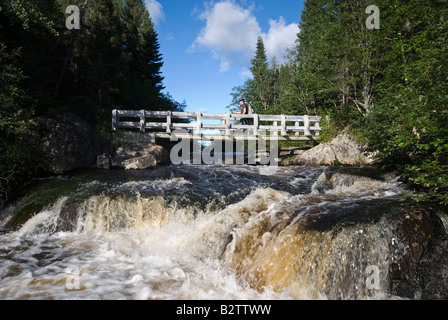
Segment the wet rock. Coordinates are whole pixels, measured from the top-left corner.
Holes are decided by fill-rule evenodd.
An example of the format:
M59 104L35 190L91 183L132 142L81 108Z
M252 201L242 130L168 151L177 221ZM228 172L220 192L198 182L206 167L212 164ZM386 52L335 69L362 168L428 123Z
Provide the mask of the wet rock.
M372 162L372 156L365 152L365 146L361 145L354 141L345 130L330 142L321 144L314 147L298 155L289 161L289 165L307 165L311 166L332 165L352 165L359 166L373 163Z
M390 223L394 228L390 249L392 261L389 268L390 276L390 289L392 294L413 299L448 299L448 236L436 209L426 206L417 205L399 209L394 215L388 217Z
M122 167L123 165L125 169L129 170L134 169L138 169L143 170L141 169L155 168L159 165L157 161L151 154L140 157L139 157L128 159L122 162Z
M96 164L98 169L107 170L109 170L111 167L111 158L109 154L105 153L102 154L97 157L97 159Z
M117 150L111 161L112 167L120 168L129 170L132 169L141 169L155 168L161 165L165 165L170 163L170 156L168 151L164 147L152 143L142 142L134 142L126 141Z

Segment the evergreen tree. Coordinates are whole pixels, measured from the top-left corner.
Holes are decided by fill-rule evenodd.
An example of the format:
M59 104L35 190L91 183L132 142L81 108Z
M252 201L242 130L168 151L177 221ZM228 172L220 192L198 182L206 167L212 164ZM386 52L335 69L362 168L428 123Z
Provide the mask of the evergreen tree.
M187 105L175 101L169 94L164 94L161 73L162 61L156 32L143 0L0 0L0 136L0 196L4 199L8 191L27 179L39 169L34 154L36 143L34 139L33 116L61 113L72 111L99 129L110 128L111 109L117 108L167 110L183 111ZM83 13L80 29L67 30L65 22L67 18L66 9L69 5L77 5Z
M299 25L301 31L298 35L298 43L297 48L299 68L298 75L303 88L302 92L303 94L301 103L305 105L308 110L324 109L330 105L331 107L337 100L337 94L334 88L331 84L335 79L335 66L334 62L336 53L332 45L335 41L340 40L339 36L334 28L337 24L332 14L332 7L324 0L309 0L304 2L304 8L301 17L301 21Z
M253 81L250 82L253 92L253 98L254 96L253 104L259 108L259 111L266 111L270 104L270 88L270 82L268 70L268 65L266 53L264 43L261 37L258 37L256 47L256 52L254 57L251 62L252 64L250 69L252 73L253 77Z
M445 43L447 35L447 1L420 2L415 0L399 1L375 0L380 10L381 28L377 30L368 30L365 25L367 15L364 11L372 2L352 0L343 1L307 0L302 16L301 29L298 40L299 81L306 105L314 105L324 112L330 114L332 120L330 129L341 129L349 126L368 142L372 150L379 151L378 158L385 168L398 170L406 179L427 190L429 194L448 203L446 190L448 186L447 167L448 152L446 103L447 99L448 57Z
M24 1L0 1L0 138L0 208L6 200L11 190L30 177L36 172L36 158L35 137L32 119L37 103L30 96L31 91L36 97L40 97L38 87L48 85L46 73L40 76L41 84L30 80L31 76L37 76L37 70L42 70L48 72L47 66L33 65L33 63L43 63L46 56L42 50L38 50L38 37L47 37L42 42L46 43L55 37L56 33L51 20L47 18L48 8L42 0L31 3ZM37 50L32 54L33 49Z
M142 0L127 0L123 2L122 16L122 20L124 40L122 56L125 69L124 76L127 80L123 87L120 104L128 108L140 108L141 105L147 108L156 110L161 103L163 98L161 92L164 88L162 84L163 78L161 75L162 58L159 52L159 46L155 29L148 12Z
M307 109L305 103L303 103L304 98L300 79L298 76L298 70L299 66L296 53L292 51L288 51L288 61L282 64L279 68L277 92L278 100L277 104L282 113L295 115L300 114L313 114L315 111Z
M79 30L63 30L64 54L59 58L60 68L64 68L65 60L69 51L69 67L62 80L62 85L56 101L59 109L52 112L71 111L84 118L89 119L92 124L96 124L106 120L116 100L117 92L123 80L120 73L121 67L121 41L120 19L113 1L101 0L99 1L84 1L78 5L84 12ZM70 4L70 0L64 0L60 7L64 8Z
M448 127L448 114L446 107L448 100L448 53L446 49L448 8L445 1L420 2L411 0L406 2L400 1L386 2L382 4L383 22L388 24L389 28L385 29L383 35L384 40L378 47L384 51L384 56L381 75L375 86L378 98L373 112L368 118L366 135L372 150L380 150L379 159L384 168L397 170L414 183L416 187L427 191L426 195L433 196L448 205Z

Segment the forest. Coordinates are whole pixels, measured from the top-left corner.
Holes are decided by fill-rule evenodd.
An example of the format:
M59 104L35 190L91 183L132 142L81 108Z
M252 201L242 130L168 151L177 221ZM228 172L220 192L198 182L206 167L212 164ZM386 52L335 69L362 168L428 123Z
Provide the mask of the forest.
M385 170L395 170L414 188L421 199L434 199L443 204L448 204L448 73L447 22L448 0L421 1L417 0L305 0L303 12L298 12L300 30L295 47L285 52L286 62L268 61L262 38L258 39L251 67L252 77L242 85L234 88L231 94L235 99L241 95L252 102L259 114L317 114L330 121L324 123L323 142L345 129L377 155L378 166ZM163 93L162 58L155 29L143 0L0 0L0 195L5 195L39 171L34 119L39 116L72 112L85 119L101 134L107 135L110 130L110 111L116 108L127 109L142 106L149 110L183 111L186 103L175 102L169 94ZM81 11L82 29L68 29L66 7L77 4ZM372 5L379 9L374 28L369 28L368 23L372 13L365 9Z
M174 101L170 95L164 92L162 70L163 60L159 50L158 36L143 0L103 0L99 1L79 0L0 0L0 193L2 197L39 171L39 155L36 146L35 117L71 112L88 121L97 132L106 136L110 133L111 110L116 108L127 109L143 106L149 110L161 110L184 111L185 104ZM68 28L72 22L67 8L74 4L79 10L80 28Z
M330 139L346 128L357 141L368 146L370 151L375 152L378 166L384 170L396 171L417 193L416 199L435 199L443 204L448 205L448 23L447 18L448 0L419 1L415 0L331 0L306 0L301 15L300 32L297 36L296 46L285 54L287 62L268 61L262 38L258 38L256 51L251 64L252 78L232 90L233 102L240 95L253 103L258 114L315 114L331 120L324 125L323 141ZM369 9L372 4L378 9L376 21L372 20L376 12ZM238 107L230 104L229 108Z

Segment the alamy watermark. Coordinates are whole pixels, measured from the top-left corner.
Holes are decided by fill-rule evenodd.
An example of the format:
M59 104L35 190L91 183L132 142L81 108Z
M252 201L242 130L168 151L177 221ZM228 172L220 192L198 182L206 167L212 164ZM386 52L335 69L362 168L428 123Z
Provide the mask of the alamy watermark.
M371 265L366 268L366 274L368 275L365 282L367 289L372 290L377 290L381 289L380 284L380 271L378 266L374 265Z
M66 289L70 291L80 290L80 271L79 267L75 266L68 266L64 272L68 275L66 279Z
M187 130L174 130L171 135L171 142L178 142L170 151L171 162L175 165L188 164L201 165L199 164L212 165L234 164L239 165L260 165L260 175L273 175L277 173L279 158L279 154L278 137L274 135L266 135L266 131L260 131L257 138L250 130L242 131L239 135L227 137L230 139L224 139L217 137L211 139L211 144L204 147L196 140L194 140Z
M370 30L379 29L380 29L380 10L378 6L374 5L371 5L366 8L365 13L368 14L372 14L367 18L366 23L366 28Z
M80 28L80 10L78 6L74 5L71 5L66 8L66 14L71 14L67 17L66 22L66 28L70 30L75 29L79 30Z

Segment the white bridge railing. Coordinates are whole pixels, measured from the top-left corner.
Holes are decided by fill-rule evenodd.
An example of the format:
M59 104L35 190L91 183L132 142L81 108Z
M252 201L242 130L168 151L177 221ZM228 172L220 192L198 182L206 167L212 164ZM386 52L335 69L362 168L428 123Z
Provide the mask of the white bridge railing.
M249 137L257 138L264 135L269 131L271 137L278 136L279 140L314 140L320 133L322 129L320 126L321 117L304 115L300 116L290 115L264 115L254 114L250 115L182 112L160 111L132 110L112 110L112 130L123 129L133 129L142 132L154 132L157 138L162 138L169 139L174 131L179 130L184 130L189 131L192 136L201 136L204 140L208 138L218 139L220 137L230 137L241 136L242 131L247 140ZM241 119L249 119L250 124L241 124Z

